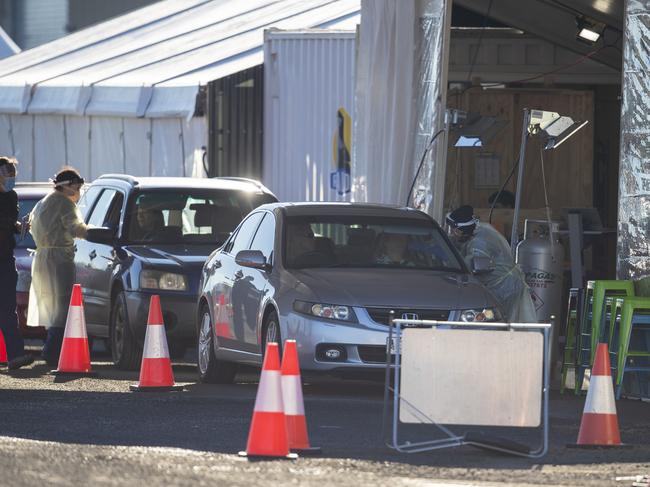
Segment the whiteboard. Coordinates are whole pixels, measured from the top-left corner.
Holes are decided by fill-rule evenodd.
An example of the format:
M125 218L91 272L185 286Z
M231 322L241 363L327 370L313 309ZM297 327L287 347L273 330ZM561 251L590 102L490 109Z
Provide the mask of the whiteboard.
M400 421L407 423L429 423L491 426L536 427L540 425L542 395L544 340L543 334L537 331L441 329L433 328L421 329L405 328L402 335L400 389Z

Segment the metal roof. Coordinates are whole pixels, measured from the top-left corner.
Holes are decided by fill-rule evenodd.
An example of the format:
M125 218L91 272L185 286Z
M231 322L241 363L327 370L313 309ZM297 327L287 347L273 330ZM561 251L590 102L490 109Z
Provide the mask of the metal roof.
M0 61L0 113L50 113L82 115L145 116L192 116L199 86L263 63L264 30L269 28L294 29L318 27L353 28L359 22L360 0L165 0Z
M287 216L373 216L403 218L407 216L411 218L431 220L430 216L418 210L411 208L389 205L365 203L335 202L281 202L265 205L269 209L281 208Z

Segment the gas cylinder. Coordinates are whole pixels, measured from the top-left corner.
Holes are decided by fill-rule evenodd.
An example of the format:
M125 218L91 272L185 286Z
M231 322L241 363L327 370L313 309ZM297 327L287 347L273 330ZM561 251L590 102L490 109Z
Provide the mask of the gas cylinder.
M563 284L563 272L564 248L556 237L559 226L557 222L548 222L544 220L525 220L524 239L518 244L516 252L516 261L525 275L526 282L530 287L538 321L548 323L552 315L558 319L561 315L561 308Z

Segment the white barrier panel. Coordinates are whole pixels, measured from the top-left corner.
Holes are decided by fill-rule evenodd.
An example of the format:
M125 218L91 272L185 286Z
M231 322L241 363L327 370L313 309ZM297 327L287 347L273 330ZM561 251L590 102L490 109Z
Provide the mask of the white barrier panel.
M400 421L408 423L426 423L495 426L524 427L538 427L541 421L541 398L544 364L544 335L538 332L445 329L431 328L405 328L402 333L401 362Z

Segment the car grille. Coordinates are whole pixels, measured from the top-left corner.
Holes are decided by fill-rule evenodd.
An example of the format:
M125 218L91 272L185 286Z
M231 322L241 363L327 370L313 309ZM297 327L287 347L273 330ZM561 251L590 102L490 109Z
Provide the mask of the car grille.
M396 319L402 318L403 314L413 314L417 315L417 319L424 320L429 320L444 321L448 320L449 314L449 310L421 309L381 308L370 307L366 309L372 320L378 323L388 325L390 311L394 310Z
M386 363L386 347L379 345L359 345L357 348L360 359L365 363ZM391 356L391 363L394 363L394 356Z

